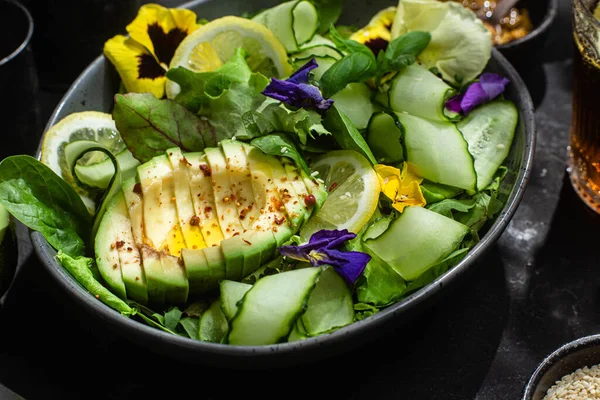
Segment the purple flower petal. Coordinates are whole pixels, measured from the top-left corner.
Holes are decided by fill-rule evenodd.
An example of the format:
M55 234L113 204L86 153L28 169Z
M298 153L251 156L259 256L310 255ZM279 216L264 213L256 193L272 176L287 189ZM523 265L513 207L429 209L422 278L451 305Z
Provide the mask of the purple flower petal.
M461 113L462 109L460 105L463 96L464 95L460 94L452 97L447 100L445 105L447 109L451 111L457 113Z
M364 270L367 264L371 260L371 256L365 253L353 251L344 252L337 250L325 250L328 260L327 264L332 265L338 274L344 278L352 286Z
M291 75L287 81L290 82L300 84L302 83L307 85L308 81L309 72L319 66L314 58L308 62Z
M477 82L470 85L464 94L460 104L462 111L466 115L476 107L488 101L488 96L487 94L479 82Z
M280 246L279 249L280 254L286 257L293 258L291 259L302 261L311 262L309 255L311 250L307 250L304 246Z
M321 247L331 249L336 248L344 242L355 238L356 234L350 232L346 229L342 230L327 230L323 229L313 234L309 240L309 244L319 243Z
M315 86L308 84L308 75L310 71L319 66L314 59L313 59L298 70L288 80L280 80L273 77L267 87L263 90L262 94L298 108L315 108L322 111L329 109L334 101L330 99L324 99L319 89Z
M478 106L486 103L494 99L504 92L505 88L510 82L508 79L497 74L491 73L485 73L480 76L479 81L470 84L464 93L454 96L447 100L445 105L448 110L455 112L462 112L465 116Z
M510 82L508 79L497 74L491 73L485 73L480 76L479 81L484 91L487 93L489 102L504 92L505 88Z

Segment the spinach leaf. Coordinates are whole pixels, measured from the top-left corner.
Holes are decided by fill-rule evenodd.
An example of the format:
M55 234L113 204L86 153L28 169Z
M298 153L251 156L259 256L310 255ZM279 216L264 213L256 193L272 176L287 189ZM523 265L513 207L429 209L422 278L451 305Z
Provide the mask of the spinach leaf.
M251 145L255 146L265 153L274 156L283 156L291 159L309 175L311 173L305 161L296 148L292 140L284 134L270 134L272 135L263 136L259 138L252 140Z
M431 39L431 34L427 32L413 31L405 34L397 38L390 42L385 52L380 52L378 56L378 64L376 77L375 77L377 85L383 76L390 72L403 70L403 68L416 62L416 58L428 45Z
M123 95L116 94L113 115L117 129L128 148L136 159L143 163L158 155L163 155L164 151L175 146L180 148L184 151L201 151L207 147L216 146L218 142L214 129L208 121L201 119L181 105L171 100L160 100L149 93L131 93Z
M178 307L175 306L170 308L166 313L165 311L164 320L164 324L167 329L174 331L176 330L176 328L180 321L183 313L182 312Z
M374 166L377 162L365 140L358 130L347 116L334 105L326 113L324 121L324 125L327 130L331 132L338 145L343 149L355 150L365 156Z
M88 238L90 229L92 225L92 218L83 202L74 189L48 167L32 157L24 155L6 157L0 164L0 201L11 215L32 230L40 232L54 248L74 257L85 255L85 242L83 238Z
M184 330L188 337L192 339L199 340L199 334L198 336L199 326L199 318L185 317L178 322Z
M375 76L377 72L377 61L372 51L366 46L353 40L343 38L332 25L331 27L331 37L338 49L348 54L333 64L323 75L320 80L319 85L325 98L329 98L347 86L347 84L354 82L363 82Z
M91 258L81 256L74 258L63 252L59 251L56 257L60 263L73 277L80 284L95 297L104 303L108 306L126 316L130 316L136 314L136 310L123 301L100 283L94 276L92 270L95 261Z

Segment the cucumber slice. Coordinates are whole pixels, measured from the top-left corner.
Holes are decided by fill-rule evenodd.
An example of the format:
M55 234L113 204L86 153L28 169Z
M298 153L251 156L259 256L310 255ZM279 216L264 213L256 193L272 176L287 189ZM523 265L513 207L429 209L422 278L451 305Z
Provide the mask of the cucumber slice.
M316 285L318 279L322 272L322 268L305 268L298 270L294 270L264 277L257 281L244 297L241 305L236 315L231 322L228 337L228 343L235 345L264 345L277 343L288 336L298 318L305 309L307 300Z
M474 190L476 183L476 178L472 156L468 150L467 143L454 123L429 120L401 113L396 113L400 122L404 126L405 136L406 160L416 165L424 178L434 182L469 190Z
M365 83L350 83L342 90L331 97L334 101L338 109L348 116L358 130L362 130L367 128L370 119L375 110L373 103L371 102L372 92L370 88Z
M113 164L109 158L105 158L104 160L94 164L82 165L75 165L75 172L80 182L86 185L102 189L106 189L115 172ZM129 178L135 176L137 166L141 163L133 157L132 153L128 150L123 150L123 151L115 155L115 157L120 166L124 180Z
M238 304L244 296L252 287L252 285L229 280L224 280L220 282L220 294L221 308L225 315L228 321L234 318L238 310Z
M220 299L216 299L211 305L202 315L199 322L199 327L198 336L200 340L209 342L220 343L227 333L229 328L227 320L221 308Z
M376 159L380 163L392 164L403 161L405 152L404 145L404 128L394 113L382 111L374 113L371 117L367 126L367 143Z
M298 69L314 58L318 65L319 66L311 71L314 81L319 81L323 75L336 61L338 60L330 56L309 56L305 58L299 58L294 60L294 69L296 70Z
M467 226L434 212L421 207L407 207L399 217L391 223L388 229L380 236L374 239L368 239L364 243L367 249L389 265L405 280L411 281L417 278L423 273L456 250L469 230Z
M468 148L474 160L474 166L477 177L477 183L476 187L479 192L490 184L497 170L507 157L513 140L518 119L518 112L512 101L498 100L476 108L457 124L457 127L463 135L468 144Z
M335 45L332 41L319 35L315 35L312 40L299 48L298 51L293 53L292 56L295 59L309 59L315 57L322 57L326 56L338 60L342 58L343 54Z
M301 319L302 324L308 336L313 336L334 330L352 323L354 319L354 312L352 295L347 284L333 268L328 267L322 273L315 288L309 297L307 308Z
M298 50L300 46L310 41L316 33L319 25L319 17L317 9L311 2L303 0L296 0L286 2L265 10L253 17L252 20L261 23L271 30L281 42L288 53L293 52Z
M307 339L308 337L307 333L302 323L301 319L298 319L291 332L287 340L289 342L299 341L300 340Z
M395 112L403 112L420 117L438 121L453 120L457 118L458 114L446 110L445 105L445 101L455 93L454 89L424 67L415 63L405 68L395 76L390 86L388 94L389 98L389 105Z

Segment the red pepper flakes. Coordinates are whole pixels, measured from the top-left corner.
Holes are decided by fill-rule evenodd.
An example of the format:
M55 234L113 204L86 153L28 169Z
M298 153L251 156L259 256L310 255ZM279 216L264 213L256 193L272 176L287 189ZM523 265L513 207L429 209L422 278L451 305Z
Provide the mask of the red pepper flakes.
M338 183L334 182L330 185L329 190L329 192L333 191L335 189L339 186Z
M200 218L196 215L195 215L190 218L190 225L193 226L199 226L200 220Z
M210 177L212 174L211 168L206 164L200 164L200 169L205 177Z
M311 194L304 197L305 206L306 205L307 207L311 207L315 205L316 204L316 200L314 196L314 195Z
M136 183L133 188L133 192L139 195L142 195L142 190L141 183Z

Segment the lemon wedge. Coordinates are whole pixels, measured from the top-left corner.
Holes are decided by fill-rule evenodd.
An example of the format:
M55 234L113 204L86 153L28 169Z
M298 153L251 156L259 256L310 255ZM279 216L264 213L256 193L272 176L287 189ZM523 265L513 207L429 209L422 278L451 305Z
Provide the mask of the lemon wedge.
M237 48L243 48L247 54L246 61L253 72L259 72L267 77L287 77L293 72L285 48L271 30L260 23L240 17L226 16L212 21L200 27L189 35L179 44L171 61L169 68L173 68L181 66L196 72L206 72L213 71L219 68L233 56ZM172 99L178 94L180 89L178 83L168 80L166 84L166 91L167 97Z
M300 236L306 240L314 233L322 229L347 229L352 232L357 233L369 220L377 208L380 191L380 185L378 177L369 161L358 152L351 150L336 150L327 153L319 158L311 165L311 169L318 171L317 178L322 179L329 191L327 199L317 213L311 217L301 229Z

